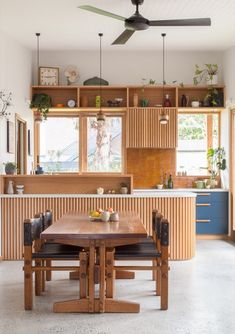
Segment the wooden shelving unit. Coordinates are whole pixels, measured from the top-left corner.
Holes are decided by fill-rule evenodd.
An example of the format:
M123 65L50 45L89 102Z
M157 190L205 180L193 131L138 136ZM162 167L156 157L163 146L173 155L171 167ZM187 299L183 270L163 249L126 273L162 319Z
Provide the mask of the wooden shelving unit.
M201 109L219 109L224 108L225 104L225 87L221 85L212 86L218 93L217 97L218 101L217 105L213 106L208 106L204 107L203 105L199 108L192 108L191 106L191 102L196 98L203 104L205 98L209 92L210 86L188 86L178 87L178 106L179 108L183 108L181 101L182 95L185 95L188 99L188 105L185 107L188 109L190 108L198 110Z
M225 104L225 87L220 85L214 86L218 92L219 103L218 106L191 108L191 101L196 97L199 101L203 101L208 93L208 86L194 86L186 85L182 87L166 85L164 89L164 95L168 94L172 105L172 108L165 108L165 112L169 114L169 124L162 126L159 123L159 116L162 111L163 93L162 86L150 85L136 85L132 86L102 86L102 110L107 115L126 115L126 135L128 148L175 148L177 145L177 112L193 112L197 113L204 112L219 111L223 109ZM65 115L94 115L100 109L95 107L96 96L100 94L100 86L32 86L32 95L36 93L45 93L52 97L52 107L50 111L54 116ZM109 107L107 102L108 100L115 101L115 97L123 100L118 107ZM181 106L181 101L182 95L187 96L188 104L185 108ZM70 99L76 100L76 108L70 108L66 105ZM145 107L141 107L141 99L147 99L149 104ZM134 94L138 94L138 106L134 108ZM64 108L57 108L56 104L63 104Z

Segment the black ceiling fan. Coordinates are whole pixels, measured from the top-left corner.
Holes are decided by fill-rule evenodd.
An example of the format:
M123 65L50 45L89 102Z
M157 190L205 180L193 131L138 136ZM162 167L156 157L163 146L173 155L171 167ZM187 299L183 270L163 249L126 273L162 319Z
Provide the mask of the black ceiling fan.
M79 8L102 15L114 18L125 22L125 31L111 44L114 45L121 44L125 44L133 34L136 30L145 30L152 26L211 26L211 18L202 18L184 19L162 20L149 20L143 17L139 12L139 5L143 4L144 0L131 0L132 4L136 6L136 11L131 17L127 18L105 11L96 7L91 6L87 5L83 5L78 7Z

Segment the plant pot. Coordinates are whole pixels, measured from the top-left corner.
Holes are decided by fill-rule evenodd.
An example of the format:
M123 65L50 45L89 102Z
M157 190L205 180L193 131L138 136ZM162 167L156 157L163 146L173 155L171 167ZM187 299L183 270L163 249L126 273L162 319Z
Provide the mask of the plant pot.
M5 173L8 175L14 175L16 171L16 167L7 166L6 164L5 169Z
M193 101L192 100L191 105L193 108L198 108L200 104L199 101Z
M207 181L207 185L209 185L211 189L215 188L218 184L218 181L214 179L210 179Z
M128 194L128 188L126 187L121 187L120 189L120 193L123 194Z

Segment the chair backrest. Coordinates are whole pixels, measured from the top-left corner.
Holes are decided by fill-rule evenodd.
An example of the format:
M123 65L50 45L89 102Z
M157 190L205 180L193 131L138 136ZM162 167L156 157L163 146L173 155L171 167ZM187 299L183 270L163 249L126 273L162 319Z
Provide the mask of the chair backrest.
M161 246L168 246L169 244L169 223L167 219L162 219L161 222Z
M37 215L36 216L36 217L32 219L28 219L24 220L24 246L32 246L33 241L40 239L40 235L43 230L43 218L41 214Z
M53 215L51 210L46 210L43 214L43 230L44 230L50 226L51 224L52 226L53 219Z
M152 225L153 235L155 235L157 239L161 240L161 221L163 217L163 215L156 210L153 210L152 215Z

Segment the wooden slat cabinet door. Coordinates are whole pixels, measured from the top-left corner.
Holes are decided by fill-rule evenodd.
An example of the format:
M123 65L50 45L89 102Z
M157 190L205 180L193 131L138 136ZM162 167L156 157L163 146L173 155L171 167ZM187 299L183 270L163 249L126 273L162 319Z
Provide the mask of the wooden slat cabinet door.
M161 125L159 121L159 117L161 112L161 108L128 108L127 113L127 123L126 121L127 129L126 144L127 148L175 148L177 145L177 108L166 108L165 111L169 116L169 121L167 125Z

